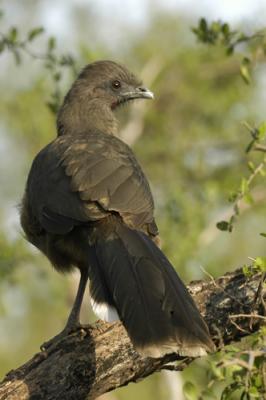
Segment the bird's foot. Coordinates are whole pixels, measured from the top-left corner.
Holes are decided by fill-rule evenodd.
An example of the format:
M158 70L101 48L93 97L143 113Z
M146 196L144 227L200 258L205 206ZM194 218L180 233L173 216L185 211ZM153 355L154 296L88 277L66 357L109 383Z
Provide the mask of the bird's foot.
M51 339L43 343L40 347L41 351L46 351L50 348L53 347L64 339L69 335L72 333L77 331L83 329L83 327L80 323L76 323L73 325L66 325L66 327L58 334Z

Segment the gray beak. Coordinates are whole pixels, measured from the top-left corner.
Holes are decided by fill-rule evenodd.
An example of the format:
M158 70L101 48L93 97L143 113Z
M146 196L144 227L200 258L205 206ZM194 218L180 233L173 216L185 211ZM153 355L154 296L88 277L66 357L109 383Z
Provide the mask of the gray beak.
M137 88L137 93L139 94L140 98L153 99L154 99L154 95L153 92L151 92L148 88L144 87L141 87Z
M124 93L123 92L123 97L125 100L138 99L153 99L155 94L145 87L138 87L131 91Z

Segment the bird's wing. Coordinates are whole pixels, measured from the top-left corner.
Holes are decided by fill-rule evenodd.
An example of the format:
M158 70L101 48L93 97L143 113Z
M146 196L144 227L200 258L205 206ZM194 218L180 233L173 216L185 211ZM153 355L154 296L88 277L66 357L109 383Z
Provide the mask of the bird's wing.
M74 137L70 135L61 136L47 146L39 153L34 161L28 180L28 195L34 212L44 229L52 233L66 233L72 229L74 225L103 218L110 212L117 212L129 226L142 229L145 225L150 234L157 235L157 228L153 219L153 201L149 185L141 169L129 147L116 137L103 134L98 131Z

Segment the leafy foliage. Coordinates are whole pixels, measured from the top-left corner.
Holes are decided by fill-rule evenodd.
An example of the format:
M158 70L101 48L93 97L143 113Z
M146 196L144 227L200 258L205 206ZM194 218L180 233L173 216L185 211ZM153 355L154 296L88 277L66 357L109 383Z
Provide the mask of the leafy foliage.
M211 45L221 45L226 48L226 55L232 55L237 45L241 43L248 44L256 39L261 39L255 43L256 53L261 49L264 55L266 55L266 29L251 35L247 35L240 31L236 30L232 30L229 24L216 21L208 23L205 18L201 18L197 27L191 28L200 42ZM240 213L242 199L247 204L252 205L254 201L251 192L251 185L255 177L258 175L264 178L266 173L265 169L266 157L263 153L261 159L255 164L250 160L247 161L247 166L250 172L249 177L242 177L238 190L231 193L228 200L233 204L233 213L228 220L222 220L217 223L217 228L223 231L232 232L235 223ZM246 153L249 153L253 150L265 153L266 149L265 141L266 135L266 122L262 122L256 127L251 127L247 122L243 123L250 133L251 139L246 149ZM240 74L246 83L250 83L250 69L252 66L251 56L243 56L240 67Z
M224 47L228 56L233 54L238 46L242 44L246 45L255 43L256 55L258 54L258 50L261 49L264 58L265 57L266 51L266 29L262 30L251 35L248 35L238 30L232 30L229 24L218 21L208 23L205 18L201 18L197 27L192 28L192 30L200 42L211 45L219 45ZM252 55L248 56L243 56L240 65L240 73L245 83L249 84L251 80L250 74L253 61L252 59Z
M262 153L262 155L255 165L253 161L249 160L247 162L247 166L250 173L248 177L242 177L240 185L238 190L231 193L229 197L229 202L233 203L233 208L234 212L231 216L228 221L221 221L217 223L217 228L223 231L233 232L232 231L235 223L240 213L242 201L251 206L254 202L251 191L251 187L254 179L258 176L264 180L266 173L265 167L266 165L266 157L264 154L266 151L265 141L266 133L266 123L264 122L257 127L252 128L249 124L245 123L245 125L248 129L252 139L251 140L246 149L246 153L248 153L252 150L254 150ZM264 236L263 232L261 236Z
M184 392L186 400L226 400L239 399L243 400L262 399L266 393L265 370L266 355L263 347L266 333L265 327L262 327L260 331L250 337L245 345L249 350L244 350L235 345L229 345L221 352L212 357L207 360L209 367L207 371L208 377L208 385L202 390L191 382L186 382L184 386ZM217 387L221 387L221 394L217 396Z
M23 53L25 53L33 59L42 61L45 69L48 71L52 82L53 90L50 95L50 99L47 104L52 113L56 113L62 101L62 93L60 87L60 82L65 68L70 69L74 77L77 73L77 70L74 57L69 53L59 55L56 46L56 38L52 36L47 39L46 51L42 53L38 53L32 50L30 46L32 42L39 38L45 31L43 27L37 27L30 29L24 38L21 38L17 27L10 27L6 33L0 33L0 55L3 51L8 50L13 55L16 63L18 66L22 61Z
M259 399L263 398L266 394L265 369L266 361L266 356L264 347L266 335L266 330L264 325L259 332L251 337L249 341L246 345L247 350L242 350L237 346L229 346L219 355L220 359L216 362L210 361L210 379L207 390L202 392L201 394L194 392L192 397L187 396L187 399L205 398L218 399L213 389L217 382L223 382L226 384L219 398L223 400L235 398L242 400ZM254 200L251 192L253 181L257 176L263 181L265 181L266 149L265 141L266 135L266 123L262 122L257 126L252 127L246 121L244 124L252 138L246 148L247 155L252 151L260 152L260 158L255 160L255 164L251 159L247 160L247 167L249 171L249 176L241 177L241 182L238 189L230 194L229 200L233 205L233 213L228 220L223 220L217 223L216 227L222 231L232 232L234 226L239 216L244 202L250 206L254 206ZM261 39L256 45L256 49L262 48L264 56L266 54L265 37L265 31L248 36L238 31L232 31L230 27L227 23L215 22L208 24L206 20L202 17L197 28L193 28L193 32L197 35L198 40L206 44L215 45L219 44L225 47L227 55L232 55L237 45L241 43L248 43L257 38ZM259 272L263 272L262 286L263 285L266 274L266 257L255 257L252 267L244 266L242 270L247 275ZM240 67L240 73L245 82L249 84L251 82L250 75L250 70L252 66L251 58L243 56ZM266 311L264 301L261 300L265 312ZM260 235L266 237L265 232ZM252 315L246 317L254 318Z

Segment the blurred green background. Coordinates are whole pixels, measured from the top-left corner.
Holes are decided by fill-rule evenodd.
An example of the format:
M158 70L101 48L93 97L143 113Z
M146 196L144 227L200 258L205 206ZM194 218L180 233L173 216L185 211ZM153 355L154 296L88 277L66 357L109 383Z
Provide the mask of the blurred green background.
M14 0L1 2L0 8L5 12L0 21L2 33L11 26L17 26L21 35L36 26L43 26L46 32L32 44L34 54L42 54L47 44L47 37L53 35L57 39L56 52L71 52L80 66L97 59L112 59L124 63L139 76L155 94L155 101L146 103L138 102L122 111L128 116L121 115L121 137L132 146L151 183L156 205L156 216L162 239L163 249L185 281L206 278L204 270L216 277L249 262L248 257L266 256L265 239L258 234L266 227L266 189L259 180L254 183L253 196L256 200L254 206L244 205L241 216L232 233L223 233L216 228L216 222L230 217L232 206L227 200L230 192L238 188L241 177L248 174L245 147L251 138L241 122L257 123L265 119L266 70L264 63L258 63L253 71L252 84L247 86L239 75L239 65L244 50L227 58L223 48L204 46L198 43L191 30L201 16L212 19L223 19L249 32L263 27L266 15L266 3L258 0L242 2L217 1L205 0L200 6L197 0L182 1L160 0L155 1L105 0L77 1ZM47 143L55 137L55 118L46 104L50 99L54 83L42 61L24 53L21 65L16 65L12 56L5 51L1 56L0 83L1 87L0 108L0 182L1 188L0 207L0 378L9 370L18 366L38 351L40 344L57 333L64 325L76 291L78 276L61 276L53 271L46 259L24 240L19 224L18 210L27 174L34 155ZM105 395L102 399L134 399L138 396L142 399L183 399L182 386L187 379L202 387L208 382L206 361L196 361L183 374L166 372L155 374L141 382ZM82 313L83 322L95 320L87 297ZM62 91L66 91L74 77L66 72L60 83ZM258 153L251 156L255 163Z

